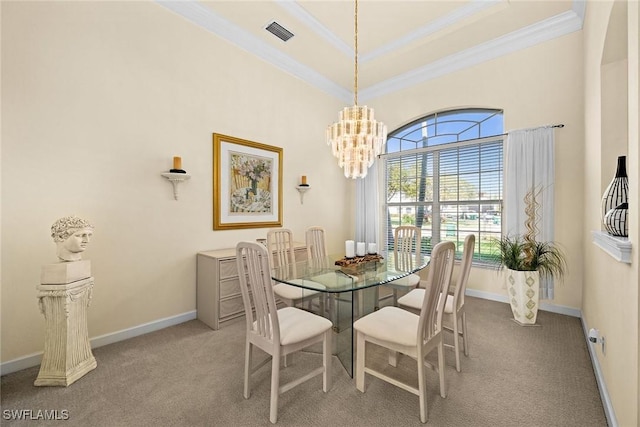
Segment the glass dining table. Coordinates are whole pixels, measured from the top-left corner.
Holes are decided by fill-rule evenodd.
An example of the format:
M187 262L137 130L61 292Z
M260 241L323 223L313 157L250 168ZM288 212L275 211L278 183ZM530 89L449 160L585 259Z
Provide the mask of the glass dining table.
M357 257L348 261L341 255L330 255L324 258L310 259L298 262L288 267L277 267L272 269L272 278L275 282L284 283L302 289L303 298L319 295L319 299L307 299L317 303L300 306L331 320L333 324L334 337L333 342L333 352L338 358L350 376L353 377L354 355L354 342L353 322L359 318L378 309L381 305L380 286L417 272L428 265L430 257L422 257L421 262L409 271L400 271L395 269L392 258L383 254L376 256Z

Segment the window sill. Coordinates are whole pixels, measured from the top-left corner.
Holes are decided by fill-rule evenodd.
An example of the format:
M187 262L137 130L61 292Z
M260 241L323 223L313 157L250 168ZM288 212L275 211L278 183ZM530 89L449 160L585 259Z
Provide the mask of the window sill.
M632 245L628 238L619 237L615 237L601 231L592 231L592 239L593 243L602 249L619 262L631 264L631 253Z

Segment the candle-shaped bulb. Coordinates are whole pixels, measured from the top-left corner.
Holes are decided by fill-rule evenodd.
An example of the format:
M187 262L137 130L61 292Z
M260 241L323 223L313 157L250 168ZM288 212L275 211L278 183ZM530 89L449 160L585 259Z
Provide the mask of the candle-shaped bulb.
M306 186L308 185L307 180L307 176L303 175L301 178L301 185Z

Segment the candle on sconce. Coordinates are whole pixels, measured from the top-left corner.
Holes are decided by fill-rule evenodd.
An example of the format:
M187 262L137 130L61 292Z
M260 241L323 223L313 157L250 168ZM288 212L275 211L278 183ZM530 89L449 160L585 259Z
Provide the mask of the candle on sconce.
M355 242L352 240L347 240L345 243L345 252L346 258L354 258L355 256Z
M368 246L368 253L371 254L377 254L377 245L374 243L369 243Z
M187 173L182 168L182 161L181 157L177 156L173 156L173 168L168 172L172 173L176 173L185 174Z
M356 256L365 256L365 242L358 242L356 248Z
M302 177L301 175L301 184L299 185L304 186L309 186L309 184L307 182L307 176L303 175Z

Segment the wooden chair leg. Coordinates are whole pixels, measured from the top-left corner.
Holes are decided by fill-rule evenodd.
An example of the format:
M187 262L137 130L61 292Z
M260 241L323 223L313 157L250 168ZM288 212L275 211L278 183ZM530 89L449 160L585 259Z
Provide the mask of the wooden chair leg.
M446 398L445 370L445 359L444 344L441 339L438 345L438 371L440 383L440 394L442 398Z
M462 314L462 325L463 333L462 331L463 337L462 335L463 341L463 347L465 356L469 356L468 341L467 327L466 318L466 314L464 311Z
M461 372L460 361L460 356L459 331L458 318L456 313L452 313L453 321L453 331L454 347L456 367L456 372Z
M245 364L244 368L245 372L244 383L244 398L247 399L250 397L251 382L251 376L252 354L252 345L247 338L246 340L245 347Z
M358 331L357 333L356 352L356 387L359 391L364 392L365 390L365 350L366 342L364 336L364 334Z
M389 350L388 355L388 364L394 367L397 367L398 356L398 352L391 350Z
M326 296L324 293L320 293L322 294L319 294L319 312L318 314L323 317L325 317L326 313Z
M279 395L279 381L280 357L279 353L272 355L271 389L270 404L270 422L274 424L277 422L278 403Z
M426 423L428 418L427 398L426 385L426 374L424 362L422 357L417 358L418 384L419 399L420 409L420 419L422 423Z

